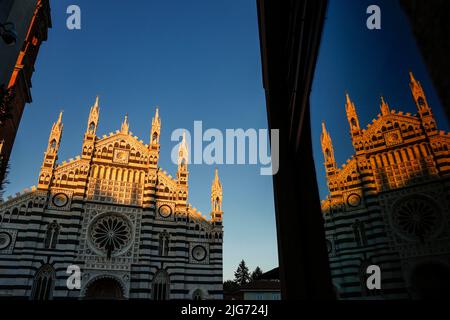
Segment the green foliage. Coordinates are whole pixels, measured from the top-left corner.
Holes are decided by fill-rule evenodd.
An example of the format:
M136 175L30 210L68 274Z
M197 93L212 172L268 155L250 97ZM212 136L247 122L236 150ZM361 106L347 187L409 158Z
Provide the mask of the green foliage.
M263 274L263 271L262 270L258 265L253 272L252 271L251 277L253 281L258 280L260 279Z
M242 260L239 265L237 269L234 274L235 278L235 280L234 280L237 284L241 286L246 284L250 282L251 280L251 278L248 267L247 268L246 264L244 260Z

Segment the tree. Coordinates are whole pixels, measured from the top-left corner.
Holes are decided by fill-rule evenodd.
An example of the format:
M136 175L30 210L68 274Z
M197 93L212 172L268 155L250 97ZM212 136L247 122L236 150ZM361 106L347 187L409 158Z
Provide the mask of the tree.
M246 284L250 282L251 280L249 270L244 260L242 260L239 265L237 269L234 274L235 278L235 280L234 280L237 284L241 286Z
M251 277L253 281L258 280L259 280L263 273L262 269L258 266L257 266L253 272L252 271Z

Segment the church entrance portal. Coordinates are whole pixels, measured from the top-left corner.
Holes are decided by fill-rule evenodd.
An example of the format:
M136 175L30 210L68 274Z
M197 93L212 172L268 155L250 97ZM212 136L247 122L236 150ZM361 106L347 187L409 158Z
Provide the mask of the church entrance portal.
M436 263L428 263L426 264L420 265L414 269L411 279L414 298L435 300L436 299L450 299L450 269L444 265Z
M91 284L89 286L86 292L85 299L109 300L113 300L124 299L123 291L120 285L116 280L108 278L103 278L105 279L100 279L96 280Z

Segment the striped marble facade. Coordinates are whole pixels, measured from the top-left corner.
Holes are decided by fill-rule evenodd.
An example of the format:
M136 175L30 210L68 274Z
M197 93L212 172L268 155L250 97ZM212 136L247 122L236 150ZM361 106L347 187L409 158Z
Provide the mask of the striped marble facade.
M177 177L173 178L158 166L161 121L157 110L152 122L151 137L148 146L131 134L127 118L123 121L121 129L101 138L96 135L99 117L98 97L90 112L81 155L67 162L56 163L63 128L62 113L52 129L38 180L38 186L17 195L0 204L0 298L51 299L84 298L94 299L103 298L164 300L169 299L222 299L222 246L223 238L222 215L222 187L216 170L211 191L212 216L208 219L188 203L188 150L185 139L180 144ZM66 271L71 264L81 268L81 288L68 289L67 281L71 274Z
M446 276L450 276L450 134L438 130L436 122L421 85L410 73L410 88L419 112L415 116L392 110L383 97L381 101L381 113L365 130L360 127L355 105L347 94L346 110L355 153L342 168L338 168L334 156L333 144L324 124L321 139L330 194L322 203L332 276L336 290L342 299L382 299L413 298L422 296L417 283L428 277L422 271L429 267L433 270L441 270ZM382 272L382 289L373 291L366 289L367 271L369 265L378 265Z

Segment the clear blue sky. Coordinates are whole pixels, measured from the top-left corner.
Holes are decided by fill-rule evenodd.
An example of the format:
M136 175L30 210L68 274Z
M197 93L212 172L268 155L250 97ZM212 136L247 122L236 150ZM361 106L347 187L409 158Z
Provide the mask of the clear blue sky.
M407 20L396 0L375 1L371 0L331 0L327 16L311 97L312 115L311 113L314 155L321 199L325 198L328 193L323 164L324 160L320 144L321 124L324 119L333 141L336 159L340 167L354 152L351 142L345 110L345 92L348 91L357 108L361 127L365 128L380 112L380 98L382 94L393 109L415 114L417 110L409 89L409 70L414 72L416 79L420 80L426 91L428 102L432 107L440 129L449 131L449 125L416 45ZM382 30L371 31L366 28L366 8L374 3L381 7Z
M170 153L175 144L169 140L173 129L182 128L192 129L194 120L203 120L203 128L267 128L267 122L261 72L256 5L256 1L152 1L142 0L129 2L100 0L51 0L53 24L48 41L42 45L33 79L33 103L26 107L11 159L11 170L6 195L15 193L36 183L52 122L56 120L60 109L64 109L64 130L59 159L65 160L79 154L90 107L99 93L101 110L98 136L118 129L125 113L129 115L131 131L147 143L155 106L159 104L162 126L160 166L175 176L177 167L170 161ZM278 265L272 183L272 178L259 176L259 166L223 166L218 167L224 190L224 279L230 279L240 260L245 259L252 270L258 265L265 271ZM189 201L206 215L210 213L210 190L215 166L199 165L190 167L190 186ZM72 4L80 5L82 13L82 30L70 32L66 27L66 7Z

